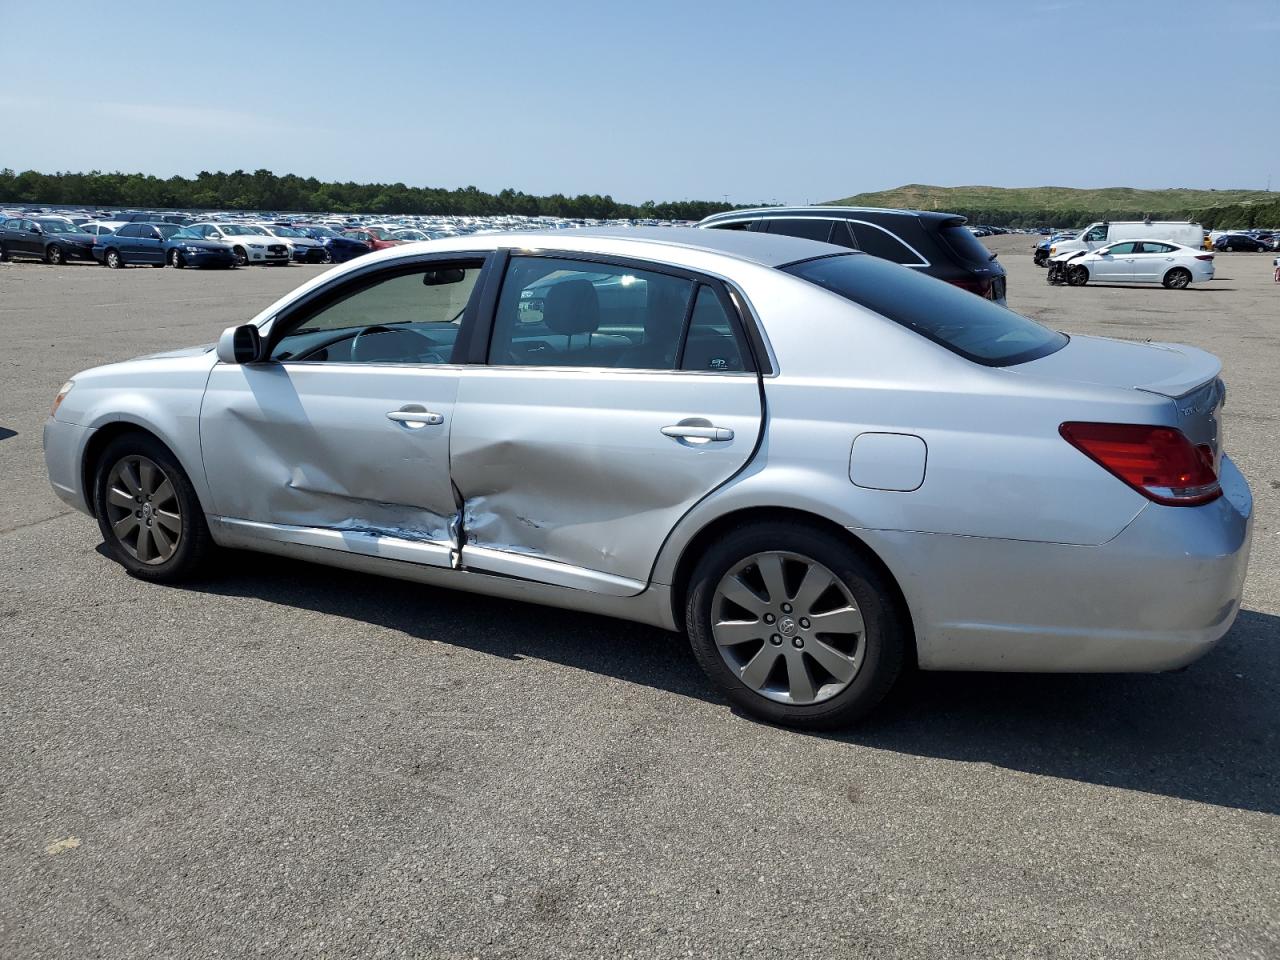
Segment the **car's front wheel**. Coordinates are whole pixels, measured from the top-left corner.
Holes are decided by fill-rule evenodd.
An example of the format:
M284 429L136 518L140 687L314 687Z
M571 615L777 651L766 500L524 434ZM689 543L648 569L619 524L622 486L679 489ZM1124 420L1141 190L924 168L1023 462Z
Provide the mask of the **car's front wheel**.
M849 725L877 706L892 687L904 666L909 637L891 591L880 573L845 542L815 527L764 521L741 528L715 544L697 565L688 592L686 619L692 649L703 670L736 707L765 721L809 729L827 729Z
M1184 289L1190 284L1192 277L1189 271L1184 268L1176 268L1169 271L1163 279L1163 284L1166 288L1173 289Z
M327 248L323 251L322 262L327 264L331 264L335 262L333 252Z
M200 566L213 546L204 514L189 478L168 449L154 437L144 434L127 434L111 442L98 461L94 484L95 510L102 535L111 555L134 576L151 581L176 582L189 578Z
M247 265L248 261L247 253L243 247L237 246L233 250L236 261L239 266L243 266Z
M186 265L182 252L179 249L175 248L170 251L169 260L170 265L176 269L183 269Z
M60 265L64 264L66 260L65 252L58 244L52 244L47 248L45 258L46 262L52 265Z
M1089 274L1087 268L1078 265L1070 268L1067 273L1067 281L1069 285L1080 286L1086 285L1089 279Z

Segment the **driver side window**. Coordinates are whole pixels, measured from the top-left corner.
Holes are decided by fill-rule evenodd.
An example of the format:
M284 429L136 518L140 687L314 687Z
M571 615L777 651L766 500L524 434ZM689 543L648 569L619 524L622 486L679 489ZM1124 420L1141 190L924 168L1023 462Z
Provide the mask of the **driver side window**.
M1107 237L1107 231L1105 227L1097 227L1087 233L1085 239L1088 242L1098 242L1105 241Z
M273 346L272 360L303 362L440 364L452 362L463 316L480 276L483 261L450 264L420 264L353 285L336 300L327 299L315 311L288 318L289 331Z

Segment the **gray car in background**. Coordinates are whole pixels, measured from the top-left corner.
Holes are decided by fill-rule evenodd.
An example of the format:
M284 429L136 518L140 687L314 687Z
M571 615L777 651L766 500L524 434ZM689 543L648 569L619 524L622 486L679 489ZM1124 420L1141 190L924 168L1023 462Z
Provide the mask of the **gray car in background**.
M136 577L163 582L191 577L215 545L258 550L460 590L585 610L687 632L700 665L734 705L769 721L816 728L846 725L876 705L904 670L1155 671L1180 667L1206 652L1229 629L1238 611L1251 538L1251 491L1222 448L1223 387L1218 359L1194 348L1067 336L920 272L837 246L769 233L669 228L472 236L409 245L367 256L317 277L209 345L83 371L61 389L44 433L48 470L58 496L97 519L110 553Z

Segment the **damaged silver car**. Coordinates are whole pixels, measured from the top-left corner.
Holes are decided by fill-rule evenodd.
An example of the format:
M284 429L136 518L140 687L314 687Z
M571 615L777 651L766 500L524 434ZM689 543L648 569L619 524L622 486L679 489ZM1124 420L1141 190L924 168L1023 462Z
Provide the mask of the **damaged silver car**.
M1194 348L1067 336L910 269L824 243L754 232L626 229L463 237L398 247L330 270L205 346L81 372L60 390L44 434L49 477L62 499L96 518L111 554L136 577L165 582L191 577L216 546L257 550L452 588L596 612L687 632L701 666L734 705L770 721L815 728L845 725L878 704L903 670L1148 671L1179 668L1224 636L1237 614L1250 543L1252 506L1248 486L1221 447L1224 389L1217 359Z

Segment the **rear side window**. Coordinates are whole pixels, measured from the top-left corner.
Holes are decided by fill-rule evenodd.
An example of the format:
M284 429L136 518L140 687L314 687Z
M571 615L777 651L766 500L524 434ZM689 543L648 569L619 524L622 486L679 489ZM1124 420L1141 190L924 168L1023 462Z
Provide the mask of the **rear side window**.
M905 265L926 265L922 258L892 233L878 226L860 221L851 221L850 226L855 236L858 248L874 257Z
M848 254L803 261L783 267L784 271L818 285L879 314L972 361L990 366L1004 366L1026 362L1056 352L1068 342L1067 336L955 286L872 257Z
M750 367L746 360L748 350L745 340L731 311L720 294L707 284L700 284L696 293L682 356L681 369L717 372L747 371Z
M773 234L781 234L794 237L819 241L827 242L831 231L832 221L824 218L809 217L805 218L775 219L767 221L769 232Z
M972 232L959 221L942 224L938 232L947 247L968 265L985 266L992 258L991 253Z
M119 230L117 235L126 238L136 237L140 236L140 228L138 224L131 222L124 226Z

